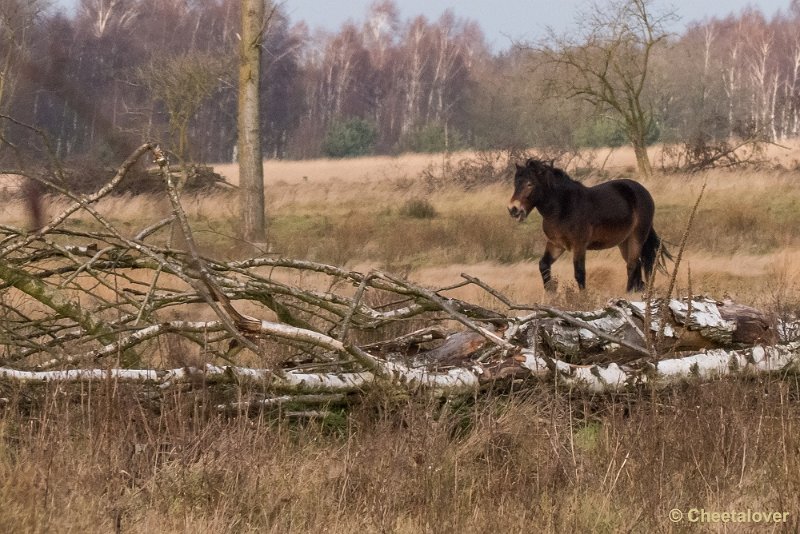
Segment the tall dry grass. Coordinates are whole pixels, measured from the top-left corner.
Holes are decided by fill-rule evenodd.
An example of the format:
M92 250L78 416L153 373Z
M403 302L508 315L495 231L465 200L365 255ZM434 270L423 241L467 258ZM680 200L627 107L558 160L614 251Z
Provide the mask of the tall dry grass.
M369 398L347 417L337 412L322 421L294 422L271 415L228 417L213 413L214 398L203 390L166 393L158 404L143 400L136 388L110 383L92 387L51 387L35 396L3 386L10 401L0 412L0 531L7 532L454 532L653 532L718 531L718 525L672 524L667 515L672 508L726 511L766 510L789 513L787 524L726 524L725 532L796 532L800 525L800 411L796 379L691 384L659 393L599 396L538 388L525 394L499 395L457 405L397 397Z

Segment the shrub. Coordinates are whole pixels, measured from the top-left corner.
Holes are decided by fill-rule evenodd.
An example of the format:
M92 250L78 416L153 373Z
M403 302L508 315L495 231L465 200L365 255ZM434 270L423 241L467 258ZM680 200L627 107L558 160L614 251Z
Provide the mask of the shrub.
M600 118L590 122L586 123L578 127L574 134L574 141L578 146L597 147L619 147L627 143L627 139L625 133L617 123L604 118Z
M434 206L430 202L425 199L411 199L404 204L400 210L400 214L407 217L418 219L431 219L437 217L438 213Z
M95 191L107 183L116 174L116 168L99 164L93 159L89 157L74 157L64 162L63 173L67 188L74 193L85 194ZM120 182L111 193L112 195L158 193L164 193L165 187L161 174L157 169L147 168L141 165L136 165L129 170L126 179ZM213 167L197 164L189 164L187 171L187 180L182 186L185 192L205 190L224 189L230 187L223 176L214 171ZM182 178L181 166L176 164L171 170L174 177L179 180ZM49 179L58 181L54 176L48 176Z
M335 122L329 127L323 142L323 151L328 157L339 158L359 156L367 154L371 152L377 136L376 127L371 123L361 118L354 118L343 121Z
M444 125L440 123L429 123L418 127L406 134L401 143L401 147L405 150L409 150L415 152L436 153L448 150L457 150L465 146L460 135L455 130L446 131Z

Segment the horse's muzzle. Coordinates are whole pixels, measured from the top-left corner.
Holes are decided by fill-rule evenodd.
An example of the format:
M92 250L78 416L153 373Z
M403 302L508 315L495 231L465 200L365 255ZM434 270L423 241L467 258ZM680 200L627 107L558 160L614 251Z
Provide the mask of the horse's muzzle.
M513 204L508 207L508 211L511 217L515 219L519 222L523 222L527 216L527 211L519 206Z

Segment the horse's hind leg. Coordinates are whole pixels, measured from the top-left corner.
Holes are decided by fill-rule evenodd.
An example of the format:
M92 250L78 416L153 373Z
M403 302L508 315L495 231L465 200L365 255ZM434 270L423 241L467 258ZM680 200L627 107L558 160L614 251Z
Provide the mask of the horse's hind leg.
M580 290L585 289L586 284L585 283L586 274L585 267L585 255L586 253L585 249L578 249L576 248L573 254L574 275L579 288Z
M629 292L640 291L644 289L644 284L642 279L641 246L633 235L618 246L626 262L627 270L627 285L626 290Z
M542 278L544 286L547 291L555 291L556 287L555 281L551 280L551 265L563 254L564 249L548 241L543 255L539 262L539 268Z

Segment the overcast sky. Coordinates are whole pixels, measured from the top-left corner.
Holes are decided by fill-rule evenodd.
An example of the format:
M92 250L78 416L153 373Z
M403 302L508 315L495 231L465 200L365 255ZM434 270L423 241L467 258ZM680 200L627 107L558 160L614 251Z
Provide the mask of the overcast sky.
M576 14L591 0L396 0L404 20L421 13L431 19L436 19L449 7L457 16L477 20L482 27L487 40L494 50L508 49L512 39L532 39L542 35L546 27L551 26L559 30L568 29L575 20ZM320 28L335 30L348 20L361 21L373 0L283 0L284 8L293 23L305 20L311 29ZM737 13L747 6L758 8L769 18L779 10L787 11L791 0L658 0L656 5L665 7L672 6L680 19L673 31L681 31L687 23L715 16L723 17L731 13ZM78 0L58 0L60 4L71 10Z
M578 12L589 4L589 0L398 0L397 4L404 19L421 13L434 20L449 7L456 15L478 21L484 30L487 40L495 50L508 49L512 39L531 39L542 35L546 27L551 26L557 29L566 29L572 25ZM284 7L293 22L304 20L311 28L320 27L334 30L349 19L362 20L372 0L285 0ZM723 17L731 13L737 13L747 6L757 7L769 18L779 10L787 11L791 0L664 0L654 4L665 7L671 6L680 18L674 31L681 31L687 23L715 16Z

